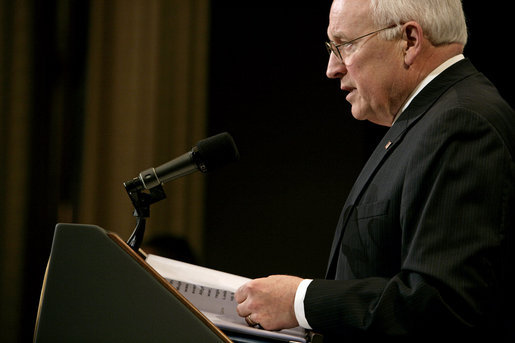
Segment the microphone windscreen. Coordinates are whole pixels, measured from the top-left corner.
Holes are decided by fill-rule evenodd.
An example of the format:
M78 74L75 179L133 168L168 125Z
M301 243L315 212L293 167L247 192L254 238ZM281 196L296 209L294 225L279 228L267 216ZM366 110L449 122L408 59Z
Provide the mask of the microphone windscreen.
M197 152L196 157L199 162L203 164L207 172L211 172L219 167L239 159L239 153L231 134L224 132L202 140L197 143L196 148Z

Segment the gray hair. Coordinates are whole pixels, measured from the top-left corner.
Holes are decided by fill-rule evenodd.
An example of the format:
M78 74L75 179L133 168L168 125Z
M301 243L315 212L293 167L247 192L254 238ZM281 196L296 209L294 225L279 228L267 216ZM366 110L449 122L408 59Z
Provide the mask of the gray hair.
M370 0L372 18L377 27L386 27L392 23L401 24L410 21L415 21L420 24L427 39L435 46L452 43L460 43L465 45L467 41L467 28L461 0ZM381 33L384 39L394 39L398 34L399 30L387 30Z

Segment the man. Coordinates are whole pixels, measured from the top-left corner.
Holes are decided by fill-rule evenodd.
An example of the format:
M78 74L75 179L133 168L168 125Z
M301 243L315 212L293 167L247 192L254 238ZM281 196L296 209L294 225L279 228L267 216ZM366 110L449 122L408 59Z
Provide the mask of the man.
M513 238L515 203L515 115L512 108L501 98L495 88L462 54L468 36L460 0L334 0L330 10L327 77L339 80L355 118L391 127L364 167L345 203L333 241L326 280L303 280L297 277L277 275L251 281L237 291L238 312L250 325L259 324L266 329L275 330L300 325L323 334L328 341L349 337L402 336L411 338L494 337L508 338L503 329L512 329L513 296L507 279L513 271Z

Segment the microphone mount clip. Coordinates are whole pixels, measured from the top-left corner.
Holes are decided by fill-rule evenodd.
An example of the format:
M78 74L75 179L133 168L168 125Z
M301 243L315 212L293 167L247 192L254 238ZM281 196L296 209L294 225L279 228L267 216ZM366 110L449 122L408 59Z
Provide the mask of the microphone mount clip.
M132 180L125 182L124 186L134 207L134 211L133 215L137 218L136 226L127 243L135 252L139 254L139 249L143 240L146 224L146 218L150 218L150 205L161 200L167 198L161 183L149 189L145 189L140 178L137 177Z

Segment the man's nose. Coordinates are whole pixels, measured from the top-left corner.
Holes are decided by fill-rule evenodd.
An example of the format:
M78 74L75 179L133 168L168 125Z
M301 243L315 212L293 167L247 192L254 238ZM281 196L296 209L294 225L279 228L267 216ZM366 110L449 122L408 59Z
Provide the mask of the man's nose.
M329 58L326 71L326 76L329 78L333 79L342 78L347 72L347 70L345 64L336 57L334 53L329 54Z

